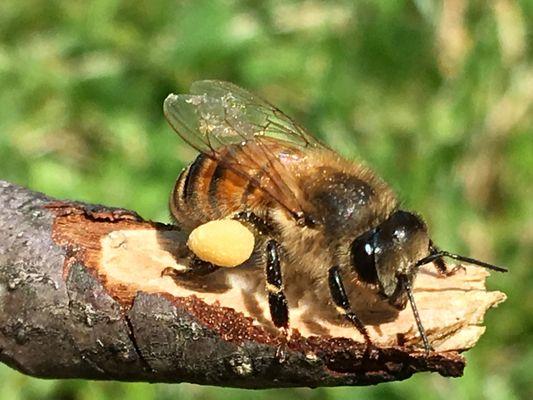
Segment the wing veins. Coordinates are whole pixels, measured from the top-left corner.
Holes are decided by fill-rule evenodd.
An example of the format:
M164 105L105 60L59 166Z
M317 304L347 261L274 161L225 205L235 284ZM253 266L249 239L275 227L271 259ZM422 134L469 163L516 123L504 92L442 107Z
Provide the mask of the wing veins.
M291 118L269 102L232 84L218 81L197 81L191 87L191 95L170 95L165 102L165 114L171 125L183 140L192 147L208 156L248 181L257 189L261 190L295 217L301 216L303 211L299 192L291 172L270 145L270 141L277 142L281 148L285 147L296 149L312 146L324 146ZM265 143L264 139L269 139L269 144ZM225 153L219 153L224 147Z
M241 153L244 154L251 163L256 166L255 170L260 171L269 178L270 183L274 185L280 193L284 193L283 187L277 182L282 182L282 177L274 166L273 161L276 157L272 152L268 153L267 148L257 136L254 142L259 146L265 157L267 164L263 165L259 164L254 158L252 154L249 154L248 149L243 145L241 149ZM250 141L241 134L238 131L226 117L226 122L233 130L237 132L242 139L246 142ZM293 212L287 205L278 198L271 193L269 193L276 201L284 206L288 211ZM272 175L266 168L267 165L271 166L272 169L277 173L278 179L273 179ZM254 178L258 185L260 185L260 181Z

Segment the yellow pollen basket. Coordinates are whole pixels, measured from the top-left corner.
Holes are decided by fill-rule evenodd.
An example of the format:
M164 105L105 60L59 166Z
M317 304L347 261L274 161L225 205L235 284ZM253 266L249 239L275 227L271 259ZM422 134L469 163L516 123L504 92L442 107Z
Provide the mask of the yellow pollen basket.
M255 243L255 238L252 232L239 221L228 219L221 219L208 222L195 228L189 236L187 243L190 250L200 259L218 266L230 268L238 266L249 259L253 251Z

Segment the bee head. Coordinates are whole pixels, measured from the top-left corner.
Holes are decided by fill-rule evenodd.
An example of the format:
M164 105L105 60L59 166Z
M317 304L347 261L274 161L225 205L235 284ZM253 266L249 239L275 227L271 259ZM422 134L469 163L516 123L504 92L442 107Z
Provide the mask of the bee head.
M351 256L352 266L361 281L378 285L382 296L387 299L390 304L399 309L403 309L408 299L414 308L411 291L412 283L420 266L434 261L442 272L447 270L442 257L447 257L500 272L507 272L507 269L478 260L438 249L434 246L429 238L426 225L420 217L407 211L398 210L378 226L356 238L351 244Z
M405 284L410 285L416 274L418 267L417 262L428 255L430 246L430 241L425 224L419 216L399 209L377 227L355 239L351 247L352 265L361 280L370 283L378 284L382 296L388 300L390 304L400 309L405 307L407 300L405 288Z

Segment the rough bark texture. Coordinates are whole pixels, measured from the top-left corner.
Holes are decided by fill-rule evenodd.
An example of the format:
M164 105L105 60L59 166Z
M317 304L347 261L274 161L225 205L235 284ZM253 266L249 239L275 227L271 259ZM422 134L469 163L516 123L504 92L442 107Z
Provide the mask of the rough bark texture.
M202 384L254 388L302 386L367 385L387 381L406 379L416 372L430 371L453 377L462 376L465 361L459 352L473 346L484 329L480 326L485 310L504 300L504 295L497 292L487 292L484 287L485 274L480 271L450 280L427 275L417 294L423 316L438 315L425 325L437 350L427 355L418 347L408 346L418 340L409 311L371 331L377 345L368 353L352 329L328 322L316 329L295 312L292 336L285 344L277 331L269 325L261 298L252 307L237 288L221 288L217 286L181 287L169 277L161 278L159 272L167 266L179 265L179 256L187 251L183 235L174 227L142 220L137 214L129 211L79 203L58 201L9 183L0 181L0 361L24 373L39 377L158 382L190 382ZM453 307L458 314L445 318L448 311L442 310L445 299L459 299Z

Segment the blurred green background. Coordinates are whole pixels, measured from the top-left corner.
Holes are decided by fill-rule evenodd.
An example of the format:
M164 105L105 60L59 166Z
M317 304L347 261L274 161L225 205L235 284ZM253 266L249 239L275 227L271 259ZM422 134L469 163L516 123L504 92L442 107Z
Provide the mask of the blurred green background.
M263 95L347 156L365 158L400 194L406 207L417 210L426 217L439 246L511 267L511 273L491 277L489 285L510 295L507 302L487 315L487 332L476 347L467 353L468 365L463 379L448 379L424 373L407 381L364 388L300 389L253 392L188 385L131 384L33 379L0 365L0 399L226 399L253 398L386 399L506 399L533 398L533 265L533 85L532 36L533 2L527 0L369 1L172 1L168 0L134 1L105 0L91 1L1 0L0 5L0 177L55 196L134 209L147 218L168 222L167 197L179 170L195 156L168 127L162 115L162 101L169 92L185 92L193 80L211 78L229 80Z

